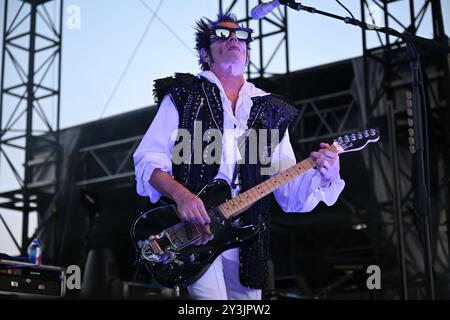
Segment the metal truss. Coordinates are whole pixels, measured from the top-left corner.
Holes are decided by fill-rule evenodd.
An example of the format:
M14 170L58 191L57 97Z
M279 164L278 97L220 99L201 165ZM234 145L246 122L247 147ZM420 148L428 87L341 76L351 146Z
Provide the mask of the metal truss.
M324 95L293 102L293 104L299 111L299 115L292 125L292 133L295 138L293 139L297 146L302 150L305 143L315 142L320 140L325 141L340 135L345 135L358 129L354 127L354 122L348 120L351 113L359 112L359 103L358 105L350 89Z
M258 78L263 78L286 73L289 73L289 59L287 17L287 9L285 5L282 9L278 8L262 19L256 21L250 17L250 9L263 1L254 1L249 0L241 1L235 0L229 1L219 0L219 8L220 12L232 12L240 16L245 16L238 23L242 23L256 31L255 41L252 44L252 48L250 56L250 62L247 71L247 79ZM285 66L285 71L273 69L272 64L275 59L282 59ZM281 47L284 47L284 56L282 53ZM256 50L256 58L253 57ZM229 5L225 8L226 2Z
M76 186L80 187L98 185L106 182L118 184L119 180L129 178L129 184L135 183L131 181L135 174L132 164L130 160L143 135L131 137L94 145L84 147L79 150L79 155L81 164L78 169Z
M63 1L42 0L38 1L4 1L4 9L0 109L0 175L4 183L9 175L15 178L15 185L1 186L0 207L23 212L21 244L9 233L23 256L29 243L28 234L29 214L36 211L47 217L57 203L60 176L59 167L60 81ZM51 194L54 199L47 202L51 206L45 208L39 207L41 198ZM40 158L32 157L37 148L45 148L49 151ZM48 11L56 13L55 19L50 15ZM2 218L7 230L9 229Z
M317 221L317 225L300 226L293 228L295 222L288 223L290 227L279 221L274 225L273 231L275 235L289 234L292 251L290 272L294 274L298 272L297 261L316 258L317 267L328 263L327 259L333 257L342 257L342 261L351 259L351 257L361 262L361 269L374 262L374 249L384 253L392 251L392 246L388 242L381 239L376 231L377 223L368 216L368 208L355 203L355 199L341 195L334 209L333 215L338 216L340 220L327 227L327 218ZM365 115L353 86L356 80L356 76L346 89L297 101L293 103L300 113L291 126L291 142L298 158L303 158L321 142L328 142L338 136L342 136L365 128L360 125L366 122L364 118ZM343 275L341 286L354 280L356 275L349 276ZM327 293L320 288L320 283L316 293L321 298L327 298ZM308 248L295 248L297 243L308 243ZM354 67L353 74L357 72ZM371 149L377 145L371 145Z

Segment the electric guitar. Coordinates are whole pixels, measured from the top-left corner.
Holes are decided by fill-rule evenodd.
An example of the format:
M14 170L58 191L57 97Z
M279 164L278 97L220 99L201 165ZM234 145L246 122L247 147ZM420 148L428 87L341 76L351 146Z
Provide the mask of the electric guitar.
M196 281L208 268L219 254L228 249L241 246L258 233L258 227L253 225L241 226L233 222L238 216L244 212L253 204L286 183L301 175L306 171L315 167L315 162L310 157L304 160L233 198L231 196L231 190L226 180L216 179L207 184L197 195L203 202L211 221L210 228L214 238L202 246L194 244L200 237L195 225L188 222L181 221L178 217L175 204L168 204L140 213L133 223L131 229L132 240L140 256L146 267L160 284L170 287L182 285L188 285ZM371 129L353 133L337 138L327 149L337 154L361 150L368 144L378 141L380 137L379 130Z

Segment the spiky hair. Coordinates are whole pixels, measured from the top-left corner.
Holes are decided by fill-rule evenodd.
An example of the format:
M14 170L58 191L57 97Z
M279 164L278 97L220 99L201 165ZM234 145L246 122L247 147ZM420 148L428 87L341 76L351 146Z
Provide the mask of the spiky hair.
M220 23L225 22L231 22L239 25L236 15L232 13L219 13L216 20L214 21L204 17L196 22L195 31L195 48L197 52L199 65L201 66L202 71L210 70L209 65L203 61L200 54L200 50L204 48L211 57L210 44L211 46L211 37L212 29ZM247 50L251 49L250 48L249 43L247 43Z

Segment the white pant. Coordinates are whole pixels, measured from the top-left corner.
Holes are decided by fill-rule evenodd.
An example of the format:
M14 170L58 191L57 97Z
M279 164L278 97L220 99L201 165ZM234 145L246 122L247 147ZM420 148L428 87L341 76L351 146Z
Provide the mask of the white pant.
M235 248L226 251L217 257L213 263L205 273L195 282L188 287L189 294L193 299L200 300L261 300L261 290L249 288L242 286L239 279L239 249Z

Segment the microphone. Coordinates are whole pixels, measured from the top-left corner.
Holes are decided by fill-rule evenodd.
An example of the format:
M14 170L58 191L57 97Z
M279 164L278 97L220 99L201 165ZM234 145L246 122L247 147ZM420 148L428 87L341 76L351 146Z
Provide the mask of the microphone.
M271 12L277 7L281 4L280 3L279 0L274 0L269 2L260 4L254 7L251 11L251 15L253 19L261 19Z

